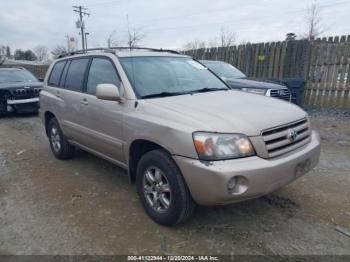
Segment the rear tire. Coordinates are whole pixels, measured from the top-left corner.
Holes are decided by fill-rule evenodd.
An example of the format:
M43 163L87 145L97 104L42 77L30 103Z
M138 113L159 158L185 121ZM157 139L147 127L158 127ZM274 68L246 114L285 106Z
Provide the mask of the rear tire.
M154 150L143 155L138 164L136 178L137 191L146 212L154 221L160 224L169 226L183 223L190 218L194 211L196 205L184 181L181 173L175 162L168 153L163 150Z
M51 149L56 158L61 159L67 159L71 158L74 154L75 149L74 146L70 145L68 141L65 137L60 127L56 118L53 118L49 121L48 126L48 135Z

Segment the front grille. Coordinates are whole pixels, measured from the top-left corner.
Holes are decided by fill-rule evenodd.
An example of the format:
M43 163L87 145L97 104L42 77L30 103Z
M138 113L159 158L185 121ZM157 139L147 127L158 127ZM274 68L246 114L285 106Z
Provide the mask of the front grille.
M306 118L305 118L298 121L281 126L272 129L264 130L262 133L262 135L267 151L269 157L275 157L291 151L304 145L308 143L311 139L311 132L309 124Z
M16 111L16 112L21 113L26 113L37 112L38 110L38 103L36 102L31 103L19 104L14 105L14 107Z
M9 95L8 99L11 100L24 99L28 99L38 97L41 90L41 88L34 88L28 89L24 88L20 88L13 91L12 91L11 95Z
M288 101L290 101L290 93L289 89L285 88L283 89L271 89L270 92L270 96L276 98L282 99Z

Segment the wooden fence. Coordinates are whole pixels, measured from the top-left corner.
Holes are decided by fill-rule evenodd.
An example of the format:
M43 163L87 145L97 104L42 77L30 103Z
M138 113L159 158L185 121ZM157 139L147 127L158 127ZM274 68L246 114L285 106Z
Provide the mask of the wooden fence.
M274 80L279 80L296 77L302 78L306 81L306 85L304 95L304 104L307 105L323 107L337 107L350 108L350 36L346 36L323 38L310 42L306 40L299 40L267 43L247 44L222 48L212 48L184 51L184 53L192 56L198 59L220 60L225 61L237 67L250 77L255 78ZM43 78L48 68L48 65L29 65L25 64L21 65L3 65L1 66L23 66L39 78Z
M347 37L344 36L340 37L319 39L313 44L310 56L310 63L307 78L308 79L307 86L305 93L305 102L309 105L314 105L324 107L341 107L350 108L350 99L349 95L350 87L349 75L350 71L350 36Z
M250 77L255 78L275 80L281 80L285 78L302 78L306 81L306 85L304 95L304 104L308 105L326 107L341 107L350 108L350 82L349 78L350 68L350 36L341 36L318 39L314 41L310 42L306 40L299 40L267 43L247 44L222 48L212 48L184 51L184 53L199 59L220 60L225 61L237 67Z
M32 73L38 78L44 78L49 66L50 65L41 65L23 64L2 64L1 66L0 64L0 68L9 67L21 67L25 68Z

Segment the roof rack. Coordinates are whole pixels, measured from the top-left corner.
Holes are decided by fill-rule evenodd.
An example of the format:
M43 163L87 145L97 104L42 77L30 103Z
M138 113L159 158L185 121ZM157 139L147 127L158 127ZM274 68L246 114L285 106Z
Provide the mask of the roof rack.
M89 48L91 49L78 50L70 52L67 52L62 54L58 56L58 58L62 58L68 56L70 56L78 54L84 54L91 51L101 51L111 53L115 53L115 51L109 48Z
M117 47L110 47L110 49L125 50L144 50L156 52L167 52L175 54L180 54L180 53L174 50L164 49L160 49L144 47L121 47L115 46Z
M71 51L73 52L67 52L62 54L58 56L58 58L62 58L68 56L70 56L78 54L84 54L88 52L95 51L101 51L115 54L115 50L144 50L156 52L167 52L175 54L182 54L174 50L164 49L160 49L144 47L111 47L109 48L93 48L81 50Z

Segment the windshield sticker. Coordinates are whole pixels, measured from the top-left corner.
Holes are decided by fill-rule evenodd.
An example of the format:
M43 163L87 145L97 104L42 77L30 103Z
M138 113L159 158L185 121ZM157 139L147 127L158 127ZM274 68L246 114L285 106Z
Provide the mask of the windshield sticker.
M199 63L195 61L187 61L189 64L198 69L203 70L208 69L206 68Z

